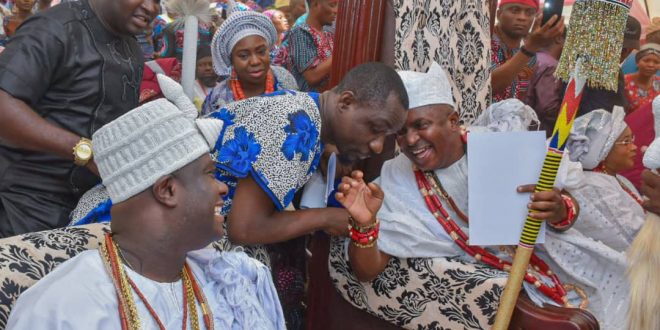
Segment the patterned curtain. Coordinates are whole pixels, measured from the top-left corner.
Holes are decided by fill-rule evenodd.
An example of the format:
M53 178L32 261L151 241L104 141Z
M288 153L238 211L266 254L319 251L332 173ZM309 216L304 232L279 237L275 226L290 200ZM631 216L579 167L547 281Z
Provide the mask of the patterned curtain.
M489 1L477 0L393 0L396 20L395 55L395 64L397 69L427 72L432 61L438 62L450 74L454 96L462 123L470 125L478 115L488 107L491 98L490 75L490 24Z

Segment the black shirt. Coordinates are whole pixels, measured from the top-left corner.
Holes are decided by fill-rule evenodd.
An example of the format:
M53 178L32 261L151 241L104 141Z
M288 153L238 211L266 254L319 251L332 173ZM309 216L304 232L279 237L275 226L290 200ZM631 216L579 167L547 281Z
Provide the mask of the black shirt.
M25 102L37 113L51 123L88 139L99 128L128 111L138 106L139 90L143 68L143 54L134 37L130 36L116 36L106 30L86 0L61 4L31 17L24 22L9 42L4 52L0 54L0 89ZM14 148L0 141L0 198L17 191L46 194L57 200L72 199L97 183L98 179L85 169L74 166L72 161L51 154Z

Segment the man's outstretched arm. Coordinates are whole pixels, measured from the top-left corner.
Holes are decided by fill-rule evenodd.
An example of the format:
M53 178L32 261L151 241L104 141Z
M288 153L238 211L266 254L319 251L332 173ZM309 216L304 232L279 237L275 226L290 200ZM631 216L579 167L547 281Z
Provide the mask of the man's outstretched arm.
M232 207L228 217L228 234L231 241L235 243L244 245L265 244L280 242L311 233L318 230L323 230L332 235L346 235L348 223L348 212L340 208L309 209L293 211L278 211L271 199L255 181L252 176L239 180L232 203Z

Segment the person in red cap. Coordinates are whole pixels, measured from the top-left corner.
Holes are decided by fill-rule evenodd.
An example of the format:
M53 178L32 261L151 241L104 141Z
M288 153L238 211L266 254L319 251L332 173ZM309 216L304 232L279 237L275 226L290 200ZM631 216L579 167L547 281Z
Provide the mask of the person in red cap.
M493 94L493 103L510 98L516 98L524 100L536 62L536 52L543 48L554 40L562 35L565 27L562 17L552 17L545 25L541 26L542 15L539 11L539 5L538 0L501 0L497 12L497 18L498 22L494 30L491 43L492 74L491 79Z

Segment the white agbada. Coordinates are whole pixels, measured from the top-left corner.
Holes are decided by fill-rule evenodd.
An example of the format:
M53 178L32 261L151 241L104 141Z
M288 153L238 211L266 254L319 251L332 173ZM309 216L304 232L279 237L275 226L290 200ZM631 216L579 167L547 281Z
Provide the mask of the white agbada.
M589 298L589 309L598 319L602 329L625 329L627 310L629 303L629 283L625 277L626 267L626 251L642 225L644 220L644 212L640 205L627 193L623 190L615 177L605 174L586 171L579 187L569 187L568 191L574 196L580 206L580 214L572 228L562 233L548 232L545 245L541 249L541 255L558 274L564 283L575 283L586 292ZM625 178L619 177L621 181L628 186L631 192L637 194L635 189Z
M580 213L572 229L560 234L550 232L546 238L545 252L550 265L554 264L565 283L575 282L585 290L589 296L590 304L589 308L600 321L602 329L626 329L626 314L629 303L629 284L625 277L626 267L626 252L642 225L645 217L644 210L632 196L622 188L622 184L639 199L639 194L631 183L623 177L588 171L598 166L607 156L626 127L623 109L616 107L611 113L603 110L596 110L576 119L567 147L571 153L571 158L580 161L585 170L580 184L566 188L579 203Z
M404 258L424 257L433 258L460 256L467 260L475 261L455 244L428 209L419 189L414 175L412 162L404 155L399 156L385 163L377 182L386 194L378 216L381 222L378 244L380 250L393 256ZM590 301L589 309L598 319L603 329L622 329L627 303L625 274L625 257L622 252L591 238L589 231L581 232L575 228L563 233L548 232L545 246L538 246L537 253L557 272L564 283L574 283L587 291ZM475 121L476 127L471 127L470 131L525 131L536 118L532 109L523 105L517 100L507 100L493 105ZM445 189L462 211L467 215L468 195L467 161L465 156L447 168L434 170ZM411 102L417 106L449 102L438 102L432 98L424 103L427 91L432 90L441 95L444 91L427 88L430 74L404 72L401 76L408 91ZM580 165L563 158L557 180L558 187L579 187L583 179ZM458 218L448 203L441 199L444 208L462 229L467 233L467 225ZM532 299L538 302L553 303L525 283L526 290ZM590 213L589 206L581 212ZM616 207L622 206L617 202Z
M604 174L585 171L583 179L577 187L568 187L568 191L574 196L581 208L580 213L573 227L564 233L547 232L545 245L540 248L540 254L558 274L564 283L577 285L587 293L589 300L588 308L598 319L602 329L626 329L625 317L629 303L629 284L625 276L626 268L626 251L644 221L644 212L634 199L624 191L614 177ZM632 192L636 193L635 188L622 176L621 181L628 185Z
M429 258L465 255L464 251L457 246L430 212L419 190L413 170L413 164L403 153L383 165L380 177L374 181L385 191L384 203L378 213L378 217L381 222L378 243L379 250L396 257L405 258L425 257ZM468 207L467 156L465 155L458 161L445 169L436 169L435 172L447 192L453 199L460 210L467 214ZM443 199L443 206L465 233L468 225L461 221L454 211Z
M622 108L616 106L611 113L604 110L595 110L576 119L567 144L572 159L581 162L586 171L581 185L568 190L580 203L580 215L573 228L587 236L606 245L616 251L623 253L630 245L643 223L645 216L643 209L636 199L642 200L635 188L627 179L618 175L614 176L596 171L591 171L599 166L616 146L615 143L627 127L624 118L625 114Z
M616 177L601 173L585 171L583 183L580 187L568 190L579 203L581 207L579 216L573 228L606 245L614 250L622 253L626 251L644 222L645 214L640 204L620 186L625 185L629 191L641 200L636 188L624 177L617 175Z
M82 253L64 263L20 295L9 317L7 329L121 329L116 291L97 250L90 250ZM187 261L204 294L213 313L215 329L285 329L283 314L268 268L256 260L241 252L219 252L209 249L190 252ZM182 280L171 283L160 283L144 277L124 265L128 277L134 281L167 329L181 329L183 314ZM139 297L133 293L143 329L159 329L157 324ZM199 322L203 327L203 316L199 303L197 309ZM189 315L187 328L191 328Z
M391 255L402 258L427 257L468 256L465 252L457 246L430 212L420 192L413 170L413 164L404 154L384 163L380 176L375 182L379 184L385 193L383 205L378 213L381 224L378 242L379 249ZM535 111L515 98L492 104L475 122L480 126L471 126L468 131L485 131L498 132L527 130L531 123L539 123ZM442 185L461 211L466 215L468 208L468 171L467 156L466 155L448 167L434 170ZM462 221L447 202L441 199L444 208L464 232L468 232L467 224ZM408 91L415 90L408 86L412 83L407 78L409 74L401 76ZM430 71L426 75L438 75ZM418 107L426 104L418 102Z
M602 329L623 329L628 302L626 294L628 285L625 279L625 256L623 251L618 251L590 237L589 231L581 232L575 228L563 233L547 232L545 245L537 246L536 253L547 262L565 284L576 284L588 293L589 309L599 320ZM378 242L378 246L381 251L400 258L412 258L416 257L433 258L460 256L467 261L475 261L456 245L429 211L418 189L413 170L413 163L402 154L384 164L381 175L376 181L382 188L385 193L383 205L378 214L381 224ZM467 157L465 156L447 168L434 170L445 189L462 211L467 214L468 197L467 188ZM573 174L581 169L566 165L566 171L572 173L562 180L564 184L576 185L579 181ZM533 300L554 304L525 283L526 290ZM445 201L441 200L443 206L460 227L467 233L466 224L461 221ZM588 208L580 212L588 212ZM577 221L581 221L582 215Z

